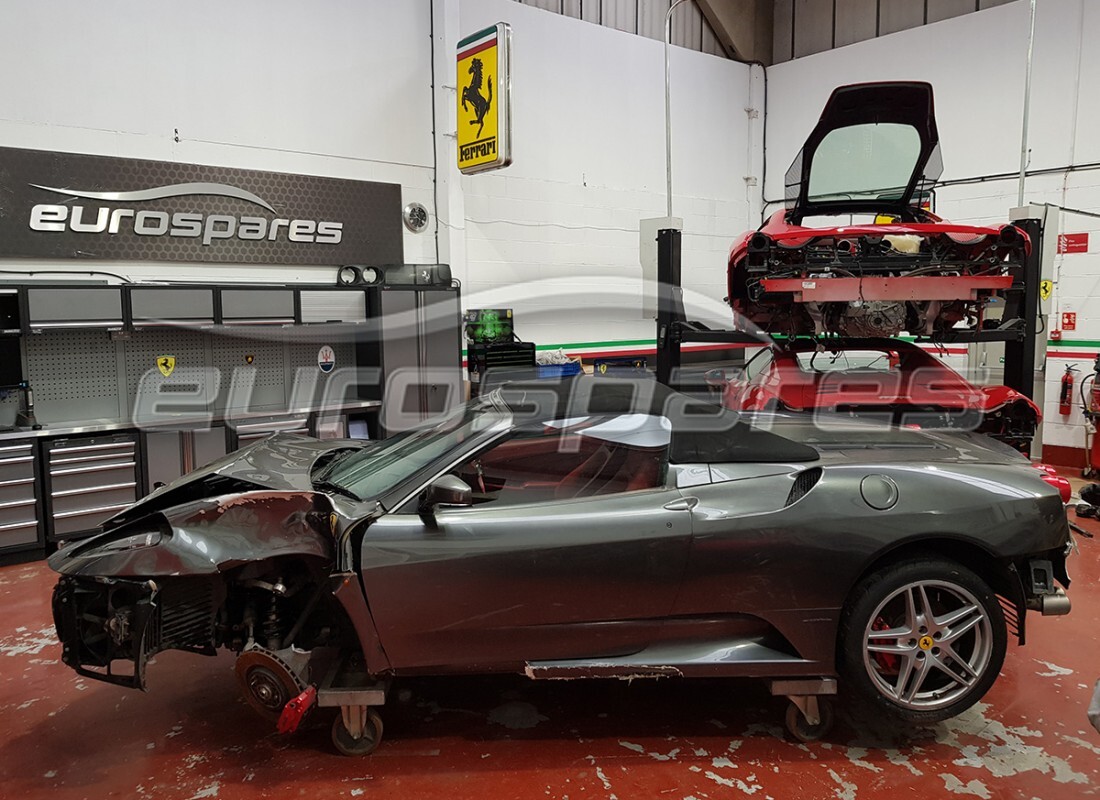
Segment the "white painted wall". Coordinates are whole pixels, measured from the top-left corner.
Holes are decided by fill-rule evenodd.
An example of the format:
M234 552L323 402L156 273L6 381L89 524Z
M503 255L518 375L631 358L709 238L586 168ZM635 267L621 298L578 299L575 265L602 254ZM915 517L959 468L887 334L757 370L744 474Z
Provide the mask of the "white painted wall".
M936 93L936 108L947 180L1018 171L1019 162L1029 3L1016 2L784 63L769 69L768 161L767 198L782 198L783 176L835 85L870 80L913 79L931 81ZM1031 169L1051 169L1100 162L1100 105L1095 81L1100 74L1100 51L1088 45L1100 36L1100 4L1092 0L1049 0L1038 4L1029 141ZM1100 287L1100 219L1063 216L1062 231L1093 231L1092 253L1064 255L1058 259L1053 320L1055 328L1060 310L1077 310L1078 331L1063 334L1067 344L1052 347L1047 361L1044 443L1083 447L1084 431L1078 410L1066 419L1057 413L1058 383L1067 360L1089 369L1093 352L1100 352L1100 303L1093 299ZM951 220L981 223L1003 222L1018 199L1015 179L937 189L937 212ZM1031 203L1051 203L1100 212L1100 171L1081 171L1028 178L1025 199Z
M513 285L518 334L541 344L654 340L654 320L642 318L638 220L665 215L664 47L658 42L505 0L461 0L459 34L464 35L504 19L513 26L514 164L503 171L463 177L467 258L464 279L467 306L478 306L477 295L505 284ZM751 220L745 176L751 174L749 137L750 69L746 65L676 47L672 48L674 215L684 217L683 282L686 290L720 305L725 293L725 261L730 242ZM729 315L720 307L712 310L719 324L729 325ZM569 295L581 279L587 280L585 291ZM446 163L454 164L453 146Z
M430 2L362 2L335 0L310 4L285 0L192 0L184 5L156 6L137 0L115 0L106 4L56 0L50 3L6 2L0 26L0 143L7 146L198 163L402 184L404 201L417 200L433 210L433 164ZM137 278L186 277L190 279L256 278L329 282L333 277L331 268L148 265L112 263L112 270ZM421 263L435 261L433 236L405 234L405 259Z
M129 0L94 6L74 0L52 2L8 4L0 31L0 143L9 146L189 162L401 183L405 199L424 202L440 225L439 255L463 282L466 306L506 303L516 308L522 337L547 345L597 341L654 340L654 323L641 315L638 219L665 215L663 52L662 43L505 0L408 0L404 2L333 0L311 4L281 0L196 1L172 11ZM759 71L729 60L673 47L675 214L684 218L684 286L709 302L711 321L728 324L723 305L726 250L733 237L750 223L759 188L747 189L744 178L760 168L746 107L761 104ZM454 51L458 38L503 19L514 29L515 164L501 172L462 178L454 167L455 92ZM329 281L330 268L80 262L80 268L102 267L137 279L158 278ZM424 263L436 260L435 224L425 234L405 234L406 261ZM72 263L23 263L36 269L71 268ZM437 209L433 181L435 159L440 164Z

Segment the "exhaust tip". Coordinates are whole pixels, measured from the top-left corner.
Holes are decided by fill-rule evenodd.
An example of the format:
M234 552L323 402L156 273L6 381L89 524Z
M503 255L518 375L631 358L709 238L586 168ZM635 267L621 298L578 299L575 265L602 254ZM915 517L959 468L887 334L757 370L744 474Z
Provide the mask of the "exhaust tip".
M1018 228L1013 225L1005 225L1000 230L998 236L1000 243L1007 246L1012 246L1017 244L1022 240L1022 236Z
M1055 594L1042 595L1039 599L1040 603L1040 611L1043 616L1060 616L1070 613L1071 607L1071 603L1070 599L1063 589L1059 587L1055 587Z
M749 251L754 252L763 252L769 250L773 240L767 235L757 232L750 237L748 244Z

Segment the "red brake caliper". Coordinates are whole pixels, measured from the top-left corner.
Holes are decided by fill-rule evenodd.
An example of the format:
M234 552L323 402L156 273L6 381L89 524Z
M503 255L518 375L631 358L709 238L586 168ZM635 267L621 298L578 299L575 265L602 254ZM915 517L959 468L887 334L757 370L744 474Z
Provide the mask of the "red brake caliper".
M900 664L898 656L886 653L874 653L873 658L883 672L889 674L898 674ZM880 616L873 621L871 628L878 631L888 630L891 626Z
M306 713L310 710L315 703L317 694L315 686L310 685L296 697L288 701L284 707L277 723L277 729L279 733L293 733L298 727Z

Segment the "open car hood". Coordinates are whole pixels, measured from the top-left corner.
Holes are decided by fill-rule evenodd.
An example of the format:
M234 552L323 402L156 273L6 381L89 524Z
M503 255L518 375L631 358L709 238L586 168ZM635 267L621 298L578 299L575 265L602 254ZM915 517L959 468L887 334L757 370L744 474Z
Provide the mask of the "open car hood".
M819 120L786 174L787 220L797 224L806 216L815 214L872 213L894 214L907 221L920 221L919 204L942 171L931 84L921 82L884 82L842 86L833 91Z

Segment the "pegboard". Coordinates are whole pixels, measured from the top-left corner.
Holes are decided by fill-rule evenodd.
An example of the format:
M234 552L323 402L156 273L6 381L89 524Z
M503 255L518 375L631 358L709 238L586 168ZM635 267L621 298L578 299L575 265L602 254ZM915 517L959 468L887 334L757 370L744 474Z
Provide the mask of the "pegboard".
M119 392L118 347L103 330L51 330L25 337L27 357L27 379L34 392L37 416L44 420L65 420L116 419L122 414Z
M52 330L26 337L27 378L34 390L38 417L45 423L129 419L140 402L138 392L161 395L163 387L179 388L198 383L190 397L216 394L210 410L218 414L240 410L286 412L298 370L316 381L293 399L312 405L322 401L331 374L321 373L317 363L318 350L326 343L336 351L337 368L356 367L356 347L347 328L326 331L320 326L309 328L255 328L227 333L177 327L136 330L127 338L111 339L104 330ZM235 398L235 408L227 409L233 370L248 371L254 378L252 392ZM157 367L157 357L174 355L176 372L166 379ZM0 427L14 414L17 397L0 403Z
M356 366L354 342L338 341L334 338L328 339L312 334L307 337L297 336L290 338L287 344L287 371L286 378L288 399L293 396L295 377L298 370L302 369L309 374L315 374L316 378L313 395L308 401L318 404L324 397L325 385L333 373L321 373L317 360L318 352L323 345L328 345L333 348L336 358L336 370ZM307 399L299 395L296 400L303 402Z
M247 404L248 409L259 409L271 407L285 409L286 399L284 345L277 333L266 333L262 330L254 337L219 335L212 337L212 365L221 374L222 390L218 403L219 407L225 407L234 370L252 371L254 376L253 390ZM252 364L248 363L247 356L253 356Z
M324 344L332 347L336 356L336 369L355 366L355 348L353 343L346 341L333 340L318 339L305 341L295 340L288 342L288 367L291 372L300 367L307 367L318 368L317 356L320 349ZM322 379L327 378L329 374L321 373Z
M136 331L130 340L123 343L126 368L126 383L129 402L133 408L139 389L145 394L158 394L165 381L179 382L179 376L165 378L157 364L157 358L165 356L175 356L175 369L187 369L187 383L199 385L199 392L204 396L209 389L204 370L194 369L207 367L206 338L201 331L178 328L159 329Z

